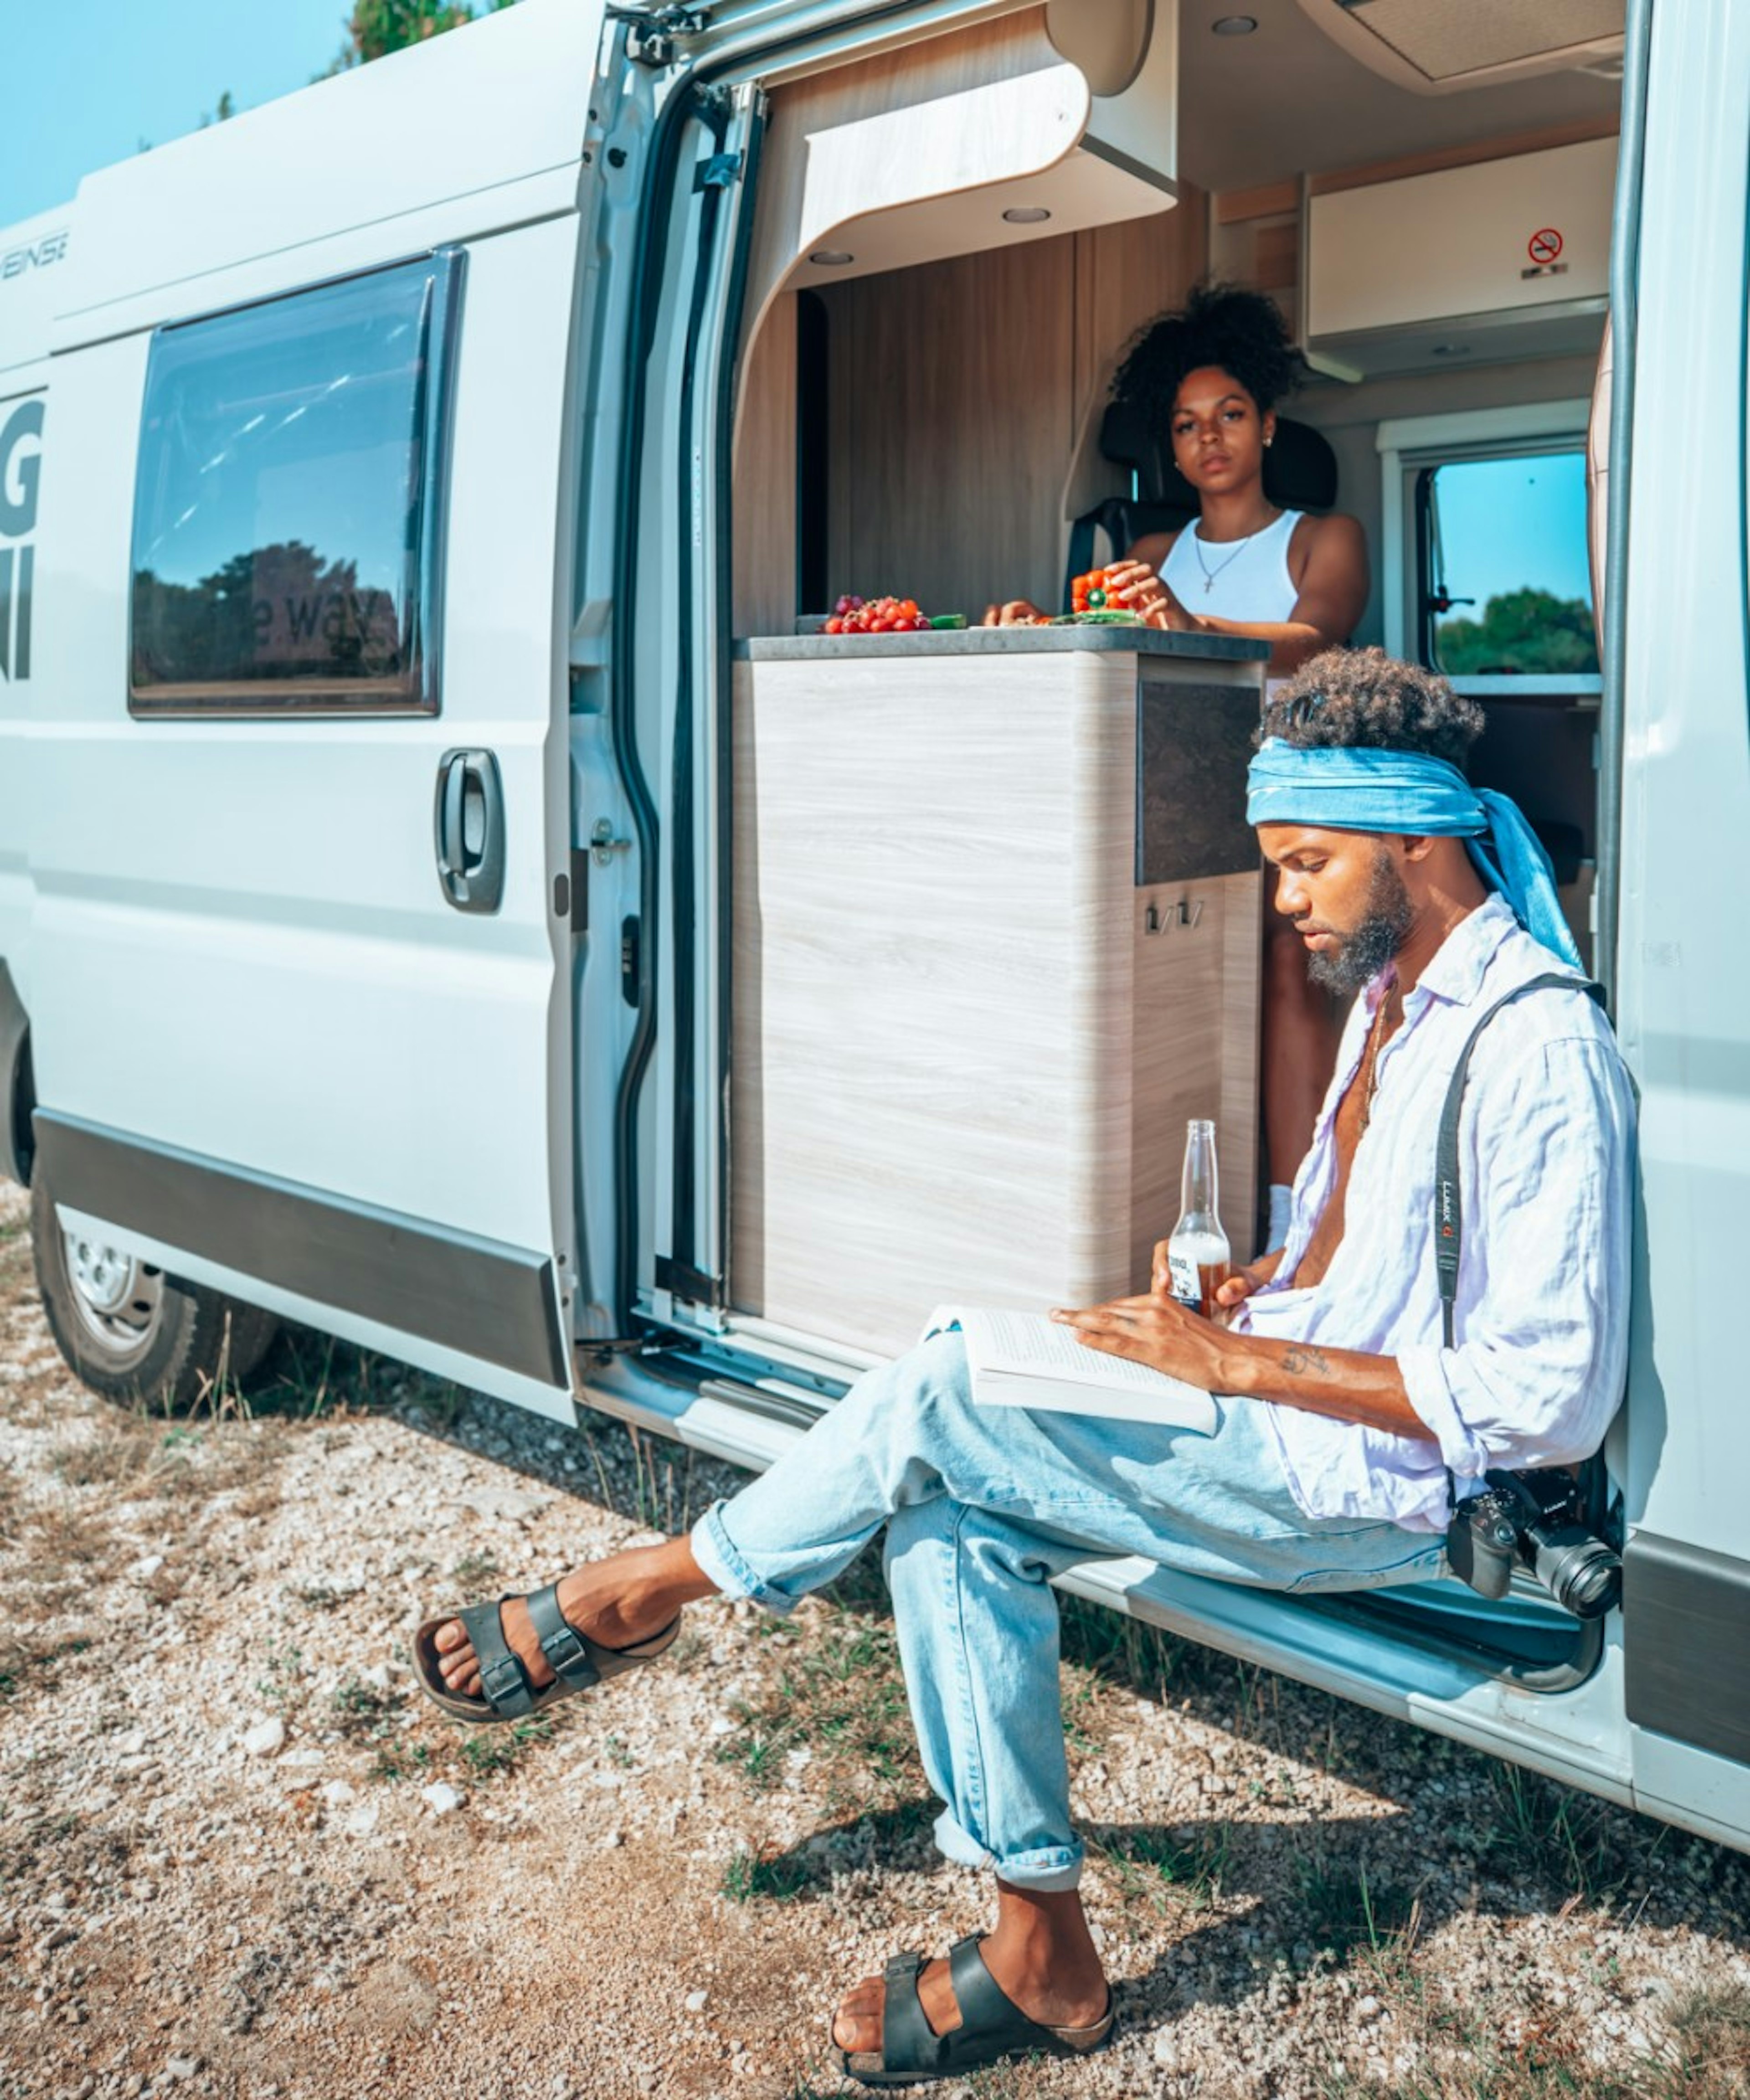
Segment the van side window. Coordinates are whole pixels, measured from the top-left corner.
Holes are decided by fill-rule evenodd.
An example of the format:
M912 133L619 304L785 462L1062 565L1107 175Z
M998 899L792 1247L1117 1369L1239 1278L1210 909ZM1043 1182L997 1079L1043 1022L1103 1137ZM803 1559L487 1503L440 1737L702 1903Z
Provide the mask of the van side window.
M130 708L134 714L434 713L439 709L439 583L449 375L462 257L447 253L158 332L150 348L133 528Z
M1588 557L1585 454L1581 449L1551 449L1512 455L1455 459L1422 467L1417 481L1421 656L1448 676L1596 674L1598 668Z

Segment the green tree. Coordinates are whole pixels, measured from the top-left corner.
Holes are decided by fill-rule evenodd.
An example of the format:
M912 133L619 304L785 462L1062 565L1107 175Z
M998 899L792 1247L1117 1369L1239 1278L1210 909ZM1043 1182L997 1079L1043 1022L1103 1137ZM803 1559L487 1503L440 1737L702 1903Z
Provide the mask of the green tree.
M432 4L432 0L355 0L347 23L347 39L328 69L330 74L346 70L469 23L480 11L469 0L446 0L446 4ZM512 3L512 0L491 0L486 11L495 11Z
M1598 667L1591 609L1585 598L1564 600L1544 589L1527 588L1491 597L1479 619L1459 618L1439 621L1436 632L1436 651L1441 668L1452 677L1505 672L1554 674L1597 673Z

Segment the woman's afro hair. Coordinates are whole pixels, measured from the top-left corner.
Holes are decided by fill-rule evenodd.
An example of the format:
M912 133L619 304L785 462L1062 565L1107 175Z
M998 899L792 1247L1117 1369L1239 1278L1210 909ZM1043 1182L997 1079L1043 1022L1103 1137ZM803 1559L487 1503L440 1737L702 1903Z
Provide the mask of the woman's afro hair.
M1297 374L1286 324L1276 305L1263 293L1207 280L1193 288L1182 311L1160 315L1135 338L1113 383L1113 400L1139 408L1153 421L1165 428L1184 377L1200 368L1220 368L1241 383L1263 415L1292 389Z

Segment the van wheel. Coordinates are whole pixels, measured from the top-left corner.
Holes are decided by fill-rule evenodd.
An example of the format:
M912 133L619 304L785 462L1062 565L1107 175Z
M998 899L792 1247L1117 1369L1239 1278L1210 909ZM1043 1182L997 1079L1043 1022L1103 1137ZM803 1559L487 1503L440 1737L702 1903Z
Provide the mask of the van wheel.
M55 1215L55 1199L39 1161L32 1186L33 1251L40 1295L52 1333L68 1368L90 1388L109 1399L176 1410L192 1405L210 1395L221 1380L244 1380L259 1365L278 1330L276 1317L203 1287L179 1281L104 1238L64 1229Z

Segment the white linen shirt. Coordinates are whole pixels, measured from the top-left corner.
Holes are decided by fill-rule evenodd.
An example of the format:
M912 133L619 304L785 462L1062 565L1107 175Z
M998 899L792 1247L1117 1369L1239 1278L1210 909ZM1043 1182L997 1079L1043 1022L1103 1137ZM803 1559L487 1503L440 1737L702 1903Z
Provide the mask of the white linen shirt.
M1303 1289L1292 1280L1335 1182L1335 1112L1358 1067L1369 1025L1389 979L1376 978L1355 1002L1311 1149L1295 1180L1290 1228L1276 1279L1244 1303L1233 1324L1238 1331L1391 1356L1397 1360L1410 1405L1430 1433L1417 1440L1276 1405L1269 1414L1292 1493L1309 1517L1389 1520L1415 1530L1444 1530L1449 1520L1446 1467L1463 1497L1488 1470L1572 1463L1597 1451L1620 1400L1626 1370L1634 1101L1609 1024L1583 990L1541 990L1502 1009L1480 1038L1469 1070L1458 1145L1464 1229L1456 1305L1456 1349L1446 1350L1434 1255L1433 1206L1439 1123L1452 1074L1475 1022L1505 991L1563 964L1519 927L1505 901L1494 893L1454 929L1405 999L1403 1022L1379 1053L1373 1110L1352 1161L1342 1239L1323 1279Z

